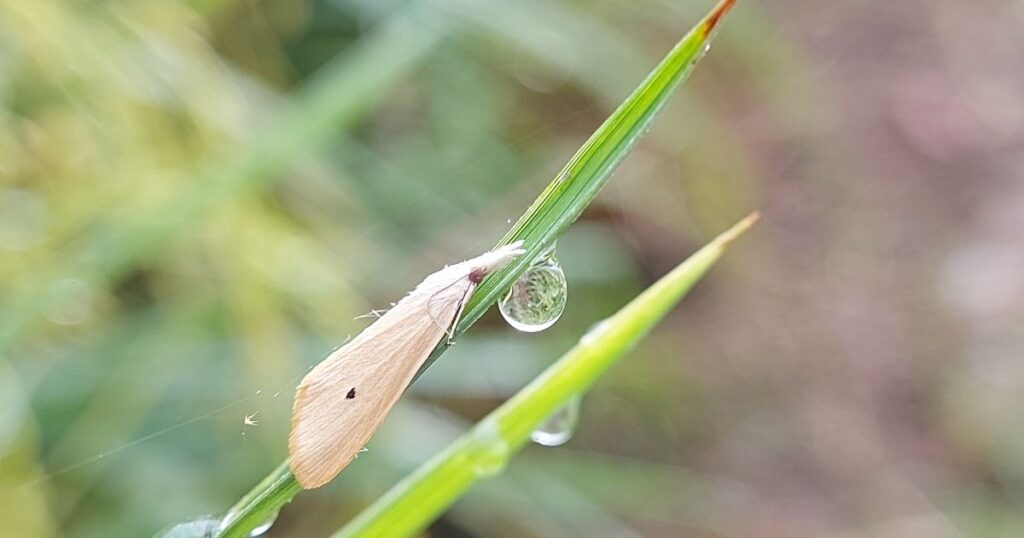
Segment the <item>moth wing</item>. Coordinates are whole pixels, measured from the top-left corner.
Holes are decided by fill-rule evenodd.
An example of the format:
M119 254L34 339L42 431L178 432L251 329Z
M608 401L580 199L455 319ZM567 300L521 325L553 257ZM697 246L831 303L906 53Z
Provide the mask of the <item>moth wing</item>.
M350 342L334 352L307 374L298 387L292 414L292 429L289 439L289 450L292 470L300 485L307 489L319 487L330 481L356 457L402 394L431 351L445 335L462 303L471 291L472 283L454 266L429 276L424 282Z

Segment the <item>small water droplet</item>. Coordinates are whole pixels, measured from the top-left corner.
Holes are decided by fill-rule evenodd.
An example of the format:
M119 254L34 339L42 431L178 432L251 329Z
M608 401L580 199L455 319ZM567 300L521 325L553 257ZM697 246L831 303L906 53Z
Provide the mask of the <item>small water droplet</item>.
M260 536L266 533L273 525L275 523L279 513L275 511L262 522L250 531L248 536L252 538Z
M711 46L711 37L709 36L708 40L704 43L699 51L693 56L689 62L690 67L697 65L697 63L705 57L710 50Z
M273 511L264 521L257 525L249 532L248 537L253 538L260 536L266 533L275 523L279 513L278 511ZM217 531L222 532L238 519L237 513L232 511L228 513L225 517L218 521Z
M583 336L579 340L580 345L588 346L594 343L598 337L602 335L605 331L611 327L609 319L605 319L592 325Z
M499 303L499 310L504 318L513 328L525 332L539 332L553 325L560 317L566 304L567 296L567 284L564 272L555 255L555 243L543 252L512 286L507 294Z
M211 538L219 532L221 520L210 516L203 516L192 520L172 525L160 531L156 534L156 538Z
M482 424L475 429L471 439L469 449L466 453L467 462L475 474L481 478L495 475L501 472L506 466L510 456L510 447L501 435L495 423L487 422Z
M550 447L562 445L570 440L575 431L579 416L581 401L580 395L576 395L565 404L554 412L531 433L531 440L540 445Z

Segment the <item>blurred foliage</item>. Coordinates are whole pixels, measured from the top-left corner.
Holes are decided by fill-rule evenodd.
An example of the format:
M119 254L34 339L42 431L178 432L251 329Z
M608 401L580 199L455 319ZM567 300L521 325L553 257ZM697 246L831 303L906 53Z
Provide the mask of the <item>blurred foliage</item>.
M307 367L367 322L352 318L396 299L432 268L485 250L587 136L712 2L255 0L121 1L8 0L0 4L0 488L1 536L147 536L163 525L226 509L284 456L292 387ZM481 485L430 530L432 536L1020 536L1024 473L1022 410L1024 331L1024 185L1020 180L1024 111L1020 34L1024 21L1018 2L986 0L982 10L953 0L824 4L784 0L740 5L705 63L580 223L558 243L570 286L568 310L555 328L540 335L516 335L490 314L418 382L365 454L333 485L288 506L269 536L325 536L528 380L586 330L751 206L766 209L763 230L587 398L577 438L563 448L532 448L500 478Z

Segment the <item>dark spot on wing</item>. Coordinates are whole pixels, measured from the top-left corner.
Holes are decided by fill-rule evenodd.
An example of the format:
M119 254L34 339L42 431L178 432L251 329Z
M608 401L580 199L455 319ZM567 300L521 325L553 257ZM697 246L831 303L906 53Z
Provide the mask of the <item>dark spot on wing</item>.
M356 391L354 387L350 389L346 395L346 399L354 399L356 396Z
M475 284L479 284L483 279L485 275L484 269L480 268L475 268L469 273L468 278L471 282Z

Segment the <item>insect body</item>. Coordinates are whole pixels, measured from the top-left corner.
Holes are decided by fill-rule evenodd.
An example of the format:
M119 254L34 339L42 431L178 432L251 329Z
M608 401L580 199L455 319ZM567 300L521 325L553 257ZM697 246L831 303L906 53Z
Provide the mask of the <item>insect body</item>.
M289 444L290 462L293 473L301 486L307 489L319 487L330 481L356 457L401 395L432 350L450 331L475 287L487 275L523 253L522 242L517 242L443 269L430 275L413 290L355 338L331 354L304 377L298 388L293 408Z

